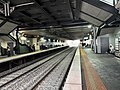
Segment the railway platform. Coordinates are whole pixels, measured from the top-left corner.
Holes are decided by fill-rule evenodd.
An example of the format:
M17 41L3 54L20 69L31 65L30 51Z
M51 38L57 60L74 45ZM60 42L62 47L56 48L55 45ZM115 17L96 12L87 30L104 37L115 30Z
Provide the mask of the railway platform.
M96 54L89 48L85 48L87 49L83 49L79 50L81 51L82 67L83 71L84 69L84 73L86 85L86 90L120 90L120 69L119 71L120 67L120 60L113 55L111 54Z
M85 48L83 49L81 48L79 53L79 50L77 50L72 64L67 78L64 86L63 90L120 90L120 84L119 86L120 81L120 77L119 79L120 73L120 69L119 71L120 65L120 59L115 57L114 55L110 54L96 54L89 48ZM84 80L83 78L84 76Z
M0 89L2 90L6 89L5 90L11 89L9 90L16 90L16 88L21 90L25 90L25 88L27 88L27 90L35 89L34 90L79 90L120 90L120 84L119 86L120 80L120 69L119 71L120 65L120 60L113 55L109 54L96 54L89 48L77 48L77 50L74 48L70 48L56 54L49 57L50 58L43 59L43 60L32 64L18 70L12 72L7 75L0 77ZM27 85L31 85L32 82L32 86L30 87L26 87L25 84ZM27 78L29 78L32 77L32 79L29 79L29 82ZM20 78L23 81L19 81ZM16 82L15 86L13 83L15 83ZM21 84L19 87L19 83ZM34 76L35 74L35 78Z
M68 76L66 80L65 84L63 88L63 90L82 90L82 84L81 73L81 69L80 56L79 48L78 48L74 57L73 62L71 66L70 70L68 74Z
M93 66L89 59L90 59L89 56L89 52L85 51L87 50L81 49L78 48L74 57L73 63L72 64L67 78L64 86L63 90L107 90L104 84L95 68ZM93 59L95 57L94 55Z

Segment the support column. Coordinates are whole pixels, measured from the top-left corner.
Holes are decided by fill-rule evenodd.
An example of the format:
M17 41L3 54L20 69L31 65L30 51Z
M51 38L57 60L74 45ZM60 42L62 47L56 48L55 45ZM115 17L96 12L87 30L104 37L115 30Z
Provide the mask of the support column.
M19 43L18 32L19 28L17 26L16 35L16 54L20 54L20 50Z
M35 46L35 50L40 50L40 45L37 38L33 38L32 40L32 44L36 45Z
M98 28L96 27L94 27L93 31L94 35L93 39L94 45L93 43L94 51L96 54L97 52L97 48L96 41L96 37Z

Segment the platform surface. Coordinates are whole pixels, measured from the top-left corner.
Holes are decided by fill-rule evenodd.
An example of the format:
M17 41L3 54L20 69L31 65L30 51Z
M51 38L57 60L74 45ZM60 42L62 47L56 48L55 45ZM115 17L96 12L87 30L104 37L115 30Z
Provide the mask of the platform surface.
M81 70L80 57L80 53L79 48L78 48L75 55L74 59L69 72L68 75L68 76L66 80L65 84L63 88L63 90L82 90L82 85L81 74Z
M107 90L120 90L120 59L117 59L114 55L108 54L94 54L92 50L90 49L84 49L87 54L87 56L90 62L99 75L105 86Z
M14 60L19 59L25 57L27 57L31 55L35 55L36 54L45 52L57 49L62 48L67 46L59 46L61 47L57 47L44 50L40 51L42 50L37 51L24 54L17 55L4 58L2 58L0 59L0 63L2 63Z

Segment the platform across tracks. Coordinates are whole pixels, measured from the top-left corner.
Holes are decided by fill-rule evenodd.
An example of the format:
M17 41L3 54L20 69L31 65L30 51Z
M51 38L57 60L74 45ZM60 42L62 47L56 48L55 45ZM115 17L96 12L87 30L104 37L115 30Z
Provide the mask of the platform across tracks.
M76 50L75 48L70 48L67 50L63 51L60 53L50 58L46 59L43 61L38 62L27 67L10 74L5 76L1 78L0 79L1 83L0 81L0 89L11 90L26 90L24 89L28 90L35 89L40 90L36 88L40 88L43 87L44 83L46 79L45 77L47 76L47 81L49 77L53 76L54 73L58 72L58 68L59 70L58 77L55 77L59 79L54 79L56 83L57 84L53 84L53 81L52 83L51 81L51 86L47 87L49 85L45 85L44 88L48 88L47 90L51 90L49 88L53 88L52 90L56 89L54 88L60 88L61 84L62 86L62 81L64 78L64 76L71 62L73 57L74 57L74 54ZM62 68L60 68L61 66L62 64ZM50 82L48 83L46 84L50 84ZM57 81L58 80L60 81ZM41 82L42 81L44 82ZM41 85L43 86L40 86Z

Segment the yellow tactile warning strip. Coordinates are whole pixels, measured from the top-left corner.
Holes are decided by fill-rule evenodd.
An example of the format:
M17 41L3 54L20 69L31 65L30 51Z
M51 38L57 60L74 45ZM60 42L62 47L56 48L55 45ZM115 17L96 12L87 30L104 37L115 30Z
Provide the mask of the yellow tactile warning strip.
M82 63L82 64L84 72L86 85L87 90L107 90L100 77L97 73L95 69L94 69L87 56L87 55L83 49L82 48L80 49L82 60L83 58Z

